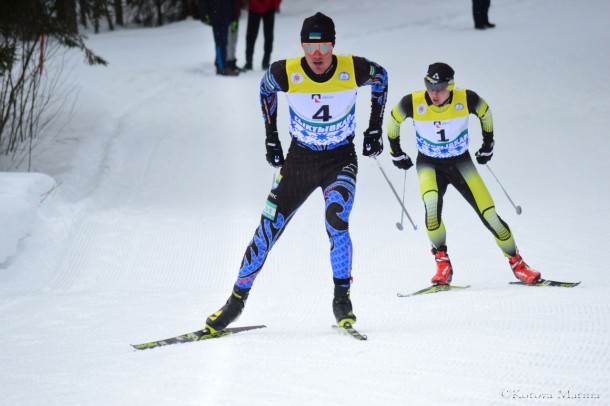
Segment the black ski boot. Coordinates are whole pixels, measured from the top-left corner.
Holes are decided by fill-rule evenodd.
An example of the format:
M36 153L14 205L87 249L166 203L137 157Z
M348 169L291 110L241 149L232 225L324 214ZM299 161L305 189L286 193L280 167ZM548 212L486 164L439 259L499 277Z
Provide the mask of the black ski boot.
M340 285L335 285L333 304L332 302L334 316L335 316L338 325L342 327L344 324L348 323L352 325L356 322L356 317L352 310L352 304L349 296L350 294L350 286L345 287Z
M212 333L223 330L231 323L238 319L242 312L249 294L250 289L241 289L234 285L233 291L230 297L222 308L211 315L207 318L205 327Z

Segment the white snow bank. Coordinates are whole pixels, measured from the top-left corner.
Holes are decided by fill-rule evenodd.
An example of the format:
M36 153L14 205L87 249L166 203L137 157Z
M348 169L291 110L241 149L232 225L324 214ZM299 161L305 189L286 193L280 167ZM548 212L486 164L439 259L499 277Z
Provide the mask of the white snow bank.
M0 264L16 253L19 241L28 234L38 215L38 211L45 196L55 185L55 181L47 175L40 173L12 173L0 172Z

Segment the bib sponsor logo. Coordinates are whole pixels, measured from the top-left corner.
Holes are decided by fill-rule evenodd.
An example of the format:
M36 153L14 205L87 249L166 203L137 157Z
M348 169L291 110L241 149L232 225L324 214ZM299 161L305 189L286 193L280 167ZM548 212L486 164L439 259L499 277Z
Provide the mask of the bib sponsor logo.
M263 211L262 215L270 220L274 221L275 219L277 209L277 205L267 200L264 208Z
M457 103L455 106L455 110L462 110L464 109L464 105L461 103Z
M333 96L332 94L311 94L311 100L313 100L314 104L324 103L328 104L332 102Z
M291 81L296 84L302 83L304 79L303 75L302 74L298 72L294 72L291 76Z
M341 72L338 77L340 79L338 80L346 81L350 79L350 76L348 72Z
M345 181L352 184L356 184L355 183L354 179L350 176L342 175L340 175L336 178L339 180Z
M424 114L426 112L427 108L425 104L420 104L419 106L418 104L417 110L418 114Z

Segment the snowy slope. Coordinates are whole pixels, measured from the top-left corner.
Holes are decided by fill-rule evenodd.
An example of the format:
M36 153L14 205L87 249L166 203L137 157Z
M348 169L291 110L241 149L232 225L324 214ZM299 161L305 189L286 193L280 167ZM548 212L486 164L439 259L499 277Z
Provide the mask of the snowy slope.
M129 345L194 330L227 299L245 248L255 229L275 171L264 161L263 126L257 101L261 69L231 79L214 76L211 30L194 20L154 29L129 30L90 36L88 45L111 62L107 68L88 68L75 56L72 79L79 90L78 107L70 124L53 140L41 145L34 169L62 184L43 201L29 230L10 255L0 266L0 403L27 405L166 405L313 405L469 405L610 403L610 277L603 262L610 218L608 181L608 81L610 31L606 22L610 4L604 0L539 0L494 0L490 14L498 28L483 32L473 30L469 1L382 0L373 4L319 0L285 1L277 18L274 60L298 55L301 20L319 10L333 17L338 30L336 52L365 56L387 67L390 77L388 112L403 95L420 88L428 63L444 61L455 67L457 86L475 90L489 102L494 114L496 148L490 164L524 214L518 216L489 172L479 167L500 212L512 229L524 259L549 279L584 281L575 290L508 286L515 278L492 237L455 190L448 190L444 214L456 284L472 284L468 291L399 299L395 293L413 291L428 285L434 266L423 224L423 210L414 171L407 172L406 205L420 230L396 230L401 210L373 160L359 156L358 192L351 227L355 251L352 296L359 327L370 339L361 343L332 331L332 282L321 192L316 192L303 206L271 254L237 325L266 324L267 328L207 342L134 353ZM367 128L369 89L359 91L358 132ZM387 150L379 160L400 193L404 175L393 167ZM402 126L403 148L415 156L414 132L408 122ZM279 128L286 148L288 143L286 104L281 96ZM471 119L472 151L480 145L480 125ZM243 63L246 19L240 25L239 64ZM261 37L254 60L262 59ZM2 211L18 210L8 203Z

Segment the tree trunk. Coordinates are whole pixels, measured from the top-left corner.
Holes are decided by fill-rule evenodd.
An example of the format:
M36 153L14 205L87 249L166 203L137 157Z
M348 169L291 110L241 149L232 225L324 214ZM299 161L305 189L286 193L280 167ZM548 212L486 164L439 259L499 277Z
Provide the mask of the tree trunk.
M89 8L87 0L78 0L79 4L79 17L80 25L87 29L88 26L87 17L89 13Z
M70 33L78 34L78 23L76 9L76 0L56 0L57 13L59 20L65 23Z
M123 8L122 1L123 0L114 0L115 19L116 25L120 26L124 26Z
M105 3L102 5L103 9L102 12L106 18L110 32L114 30L114 26L111 15L109 9L109 4Z
M158 15L158 25L161 26L163 25L163 15L162 8L163 0L156 0L157 11Z

